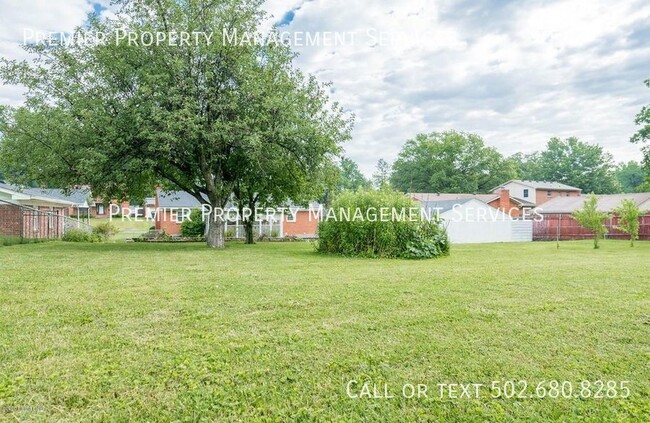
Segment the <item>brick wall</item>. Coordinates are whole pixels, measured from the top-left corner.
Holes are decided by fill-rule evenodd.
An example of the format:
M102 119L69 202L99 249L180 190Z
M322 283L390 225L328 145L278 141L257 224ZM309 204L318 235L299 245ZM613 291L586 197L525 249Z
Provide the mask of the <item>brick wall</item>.
M313 237L317 235L318 229L318 219L309 210L297 211L295 222L288 221L289 216L285 216L285 220L283 223L283 228L284 236Z
M6 204L0 204L0 236L11 236L20 237L21 235L20 226L20 208L17 206Z

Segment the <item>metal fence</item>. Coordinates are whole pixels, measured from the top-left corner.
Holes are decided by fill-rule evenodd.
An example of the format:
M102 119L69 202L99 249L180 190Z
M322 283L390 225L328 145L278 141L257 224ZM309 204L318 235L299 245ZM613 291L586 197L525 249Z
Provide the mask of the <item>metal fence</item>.
M91 226L79 220L65 216L66 208L39 209L2 200L0 200L0 237L11 237L31 239L57 239L62 238L66 231L72 228L81 229L88 232L92 230Z
M571 240L590 239L594 237L593 232L580 226L569 214L545 214L540 222L533 222L533 240L537 241L552 240ZM629 235L615 228L619 225L619 218L615 216L607 220L605 224L608 230L605 239L629 239ZM640 221L639 240L650 240L650 213L641 217Z

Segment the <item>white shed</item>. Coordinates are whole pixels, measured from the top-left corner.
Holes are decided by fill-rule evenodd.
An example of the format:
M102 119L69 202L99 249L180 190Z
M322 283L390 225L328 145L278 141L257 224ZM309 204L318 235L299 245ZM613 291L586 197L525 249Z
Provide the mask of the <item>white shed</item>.
M512 242L532 242L532 220L513 219L507 214L476 199L460 199L435 202L422 202L421 206L428 215L439 215L446 227L451 242L458 244Z

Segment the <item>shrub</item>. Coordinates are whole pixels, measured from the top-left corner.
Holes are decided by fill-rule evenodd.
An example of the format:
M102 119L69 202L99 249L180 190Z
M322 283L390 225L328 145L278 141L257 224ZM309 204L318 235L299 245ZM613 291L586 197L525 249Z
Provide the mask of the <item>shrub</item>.
M101 241L106 241L119 232L119 228L109 222L104 222L93 227L92 234L94 237L93 242L94 240Z
M421 220L420 210L413 201L399 193L389 190L380 191L364 191L344 193L332 203L332 207L325 215L323 220L319 225L319 239L316 245L317 251L352 256L421 259L449 254L449 244L446 232L438 220ZM382 217L382 210L387 210L387 218ZM398 214L393 216L393 209Z
M189 219L184 220L181 224L181 233L183 237L202 237L205 233L205 229L206 225L203 219L202 212L200 209L195 209L191 211Z
M82 229L77 229L73 228L68 230L63 234L62 240L68 242L92 242L92 237L90 233Z

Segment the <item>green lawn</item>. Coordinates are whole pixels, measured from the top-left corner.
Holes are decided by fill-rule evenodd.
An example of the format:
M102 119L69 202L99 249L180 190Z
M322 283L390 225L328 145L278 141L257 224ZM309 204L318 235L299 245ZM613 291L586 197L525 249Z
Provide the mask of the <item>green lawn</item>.
M95 421L203 421L226 420L303 421L549 421L650 421L650 242L631 249L626 242L604 241L601 250L593 250L589 242L546 243L455 246L450 257L426 261L372 260L318 256L307 243L229 244L225 251L210 250L200 244L80 244L56 242L0 248L0 420ZM541 381L569 381L579 390L580 381L629 381L630 398L492 399L489 385L493 381L528 380L530 394ZM359 393L363 381L388 386L391 399L349 399L345 387L351 379L359 381L353 392ZM481 383L480 398L439 398L438 383ZM407 399L400 394L405 384L427 384L429 398Z
M145 220L141 216L137 222L134 217L130 219L120 217L116 217L110 220L105 218L104 219L90 218L90 225L94 227L100 224L109 222L120 231L112 238L112 241L119 242L126 240L128 238L135 238L149 231L150 227L154 226L154 222L151 220Z

